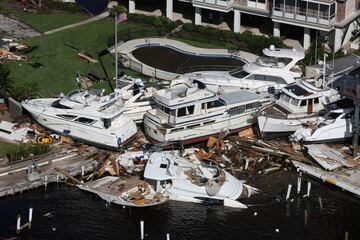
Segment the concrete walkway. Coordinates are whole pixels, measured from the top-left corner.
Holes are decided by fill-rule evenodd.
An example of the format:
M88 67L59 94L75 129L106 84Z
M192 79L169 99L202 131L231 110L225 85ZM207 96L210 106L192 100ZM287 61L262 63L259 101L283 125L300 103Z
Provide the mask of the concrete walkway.
M53 33L76 27L92 22L100 20L108 17L109 16L109 12L105 12L101 14L89 19L76 23L68 25L58 28L44 32L44 35L48 35Z

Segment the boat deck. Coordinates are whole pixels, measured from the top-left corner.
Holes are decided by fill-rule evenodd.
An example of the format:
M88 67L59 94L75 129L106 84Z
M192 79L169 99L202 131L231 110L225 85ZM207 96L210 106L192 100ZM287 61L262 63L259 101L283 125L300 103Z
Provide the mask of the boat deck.
M121 194L139 185L143 181L139 179L140 178L136 176L132 176L129 178L124 180L116 177L110 178L105 178L84 184L86 188L87 187L97 191L115 196L121 196Z

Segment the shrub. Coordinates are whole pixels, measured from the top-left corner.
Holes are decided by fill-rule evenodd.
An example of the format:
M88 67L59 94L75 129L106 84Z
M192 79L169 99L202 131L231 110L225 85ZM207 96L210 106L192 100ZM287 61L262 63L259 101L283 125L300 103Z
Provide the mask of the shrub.
M13 161L18 160L23 158L27 158L31 155L30 154L34 155L34 156L43 154L49 152L50 148L50 146L41 144L29 143L25 144L23 143L19 145L14 145L8 148L7 152L7 156L9 159L9 161Z

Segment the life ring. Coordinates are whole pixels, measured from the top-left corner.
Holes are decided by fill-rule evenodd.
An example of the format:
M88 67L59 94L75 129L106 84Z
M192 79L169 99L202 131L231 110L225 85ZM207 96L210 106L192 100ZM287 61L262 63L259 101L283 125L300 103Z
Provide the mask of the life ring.
M52 144L53 142L53 138L51 136L45 135L41 135L36 138L36 142L39 144Z

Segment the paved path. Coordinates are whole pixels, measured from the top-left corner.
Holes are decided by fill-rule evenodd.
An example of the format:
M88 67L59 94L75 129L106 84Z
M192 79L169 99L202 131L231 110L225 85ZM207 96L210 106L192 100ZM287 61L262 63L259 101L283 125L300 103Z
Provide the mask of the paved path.
M100 20L108 17L109 16L109 12L105 12L101 14L89 19L76 23L68 25L58 28L44 32L44 35L48 35L57 32L72 28L76 27L92 22Z

